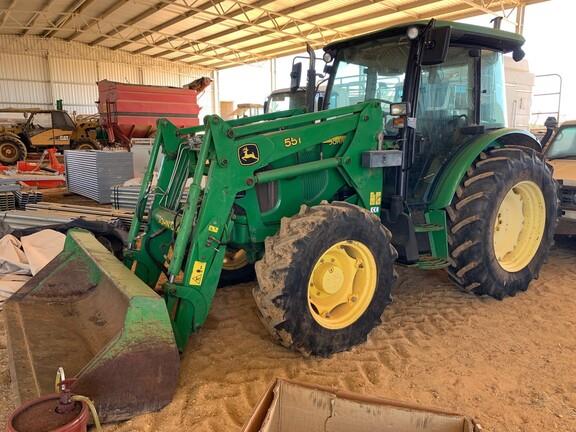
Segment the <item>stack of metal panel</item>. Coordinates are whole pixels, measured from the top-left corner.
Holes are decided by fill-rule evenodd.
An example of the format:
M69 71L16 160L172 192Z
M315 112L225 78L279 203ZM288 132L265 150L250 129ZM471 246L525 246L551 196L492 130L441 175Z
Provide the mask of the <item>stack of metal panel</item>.
M140 185L133 185L127 186L117 185L112 187L110 193L110 198L114 209L126 209L135 210L137 203L140 189ZM147 198L145 213L148 213L153 201L154 195L150 194ZM185 190L180 201L183 202L187 199L187 190Z
M130 152L116 151L104 151L94 150L90 151L80 150L68 150L64 152L65 156L65 160L67 184L69 191L92 199L102 204L106 204L111 202L111 197L110 190L112 186L122 183L134 177L133 160L133 156Z
M32 227L44 226L69 222L75 219L81 219L93 221L101 221L109 223L113 223L120 221L125 230L129 228L133 213L129 211L113 210L106 208L92 207L66 204L50 203L46 203L28 204L25 211L19 210L0 212L0 219L7 223L14 229L22 229Z
M0 191L0 211L5 211L12 210L16 208L16 202L15 197L13 192L7 191Z
M118 209L126 209L135 210L137 203L140 189L140 185L132 185L128 186L116 185L110 189L110 197L113 208ZM152 203L153 195L150 194L147 199L146 212L147 213Z
M21 186L17 183L0 183L0 211L6 211L11 210L16 208L16 205L14 193L20 190Z
M31 204L35 204L41 202L43 198L43 196L41 192L34 190L21 190L19 191L15 191L14 194L15 195L17 208L21 209L25 209L27 205Z
M50 211L36 211L14 210L9 211L0 212L0 220L8 224L12 229L23 229L33 227L38 227L69 222L74 218L68 215L60 215Z

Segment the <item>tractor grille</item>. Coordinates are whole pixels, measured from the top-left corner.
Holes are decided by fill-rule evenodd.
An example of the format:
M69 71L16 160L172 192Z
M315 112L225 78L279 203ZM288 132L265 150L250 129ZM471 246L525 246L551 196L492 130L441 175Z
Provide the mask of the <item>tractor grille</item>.
M302 188L303 199L308 202L314 200L319 193L324 190L327 185L328 179L328 172L325 170L324 170L300 176ZM299 163L303 163L318 160L318 152L314 150L312 151L305 151L298 154Z
M256 191L258 199L260 210L263 213L268 211L275 207L278 200L278 181L274 181L268 183L256 185Z

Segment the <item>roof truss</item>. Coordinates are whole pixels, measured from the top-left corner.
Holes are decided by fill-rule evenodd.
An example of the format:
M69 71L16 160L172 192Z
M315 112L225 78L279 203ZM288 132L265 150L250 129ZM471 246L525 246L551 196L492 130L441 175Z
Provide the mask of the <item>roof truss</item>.
M30 0L9 0L0 12L0 34L33 35L45 38L61 38L67 41L78 41L93 46L99 46L215 69L264 60L303 51L307 42L316 48L334 40L344 38L413 20L430 18L457 19L483 14L507 17L504 11L547 0L421 0L350 0L336 3L328 0L176 0L72 0L64 7L56 0L46 0L33 10L28 7Z

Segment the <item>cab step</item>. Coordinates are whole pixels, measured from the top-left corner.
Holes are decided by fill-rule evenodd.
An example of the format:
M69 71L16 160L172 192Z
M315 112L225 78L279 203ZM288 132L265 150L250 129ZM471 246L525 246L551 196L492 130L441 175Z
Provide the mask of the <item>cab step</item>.
M415 232L420 233L432 232L436 232L444 230L444 226L437 224L433 224L425 223L423 224L415 224L414 226Z
M428 270L441 269L445 268L449 266L449 262L447 260L433 257L429 255L422 255L418 261L413 265L416 267L423 270Z

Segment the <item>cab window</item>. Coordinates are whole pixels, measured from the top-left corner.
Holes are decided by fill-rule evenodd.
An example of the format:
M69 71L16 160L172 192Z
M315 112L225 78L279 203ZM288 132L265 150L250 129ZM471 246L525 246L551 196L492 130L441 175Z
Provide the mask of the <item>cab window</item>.
M52 128L52 118L50 113L36 113L32 115L30 120L30 124L33 129L48 129Z
M506 127L506 118L505 83L503 55L502 53L486 50L481 51L481 80L480 103L480 124L488 128L499 128Z
M472 54L469 48L461 47L451 47L446 61L442 64L422 67L418 96L416 137L414 161L409 178L409 201L415 203L422 202L433 181L447 159L464 140L463 128L475 124L474 95L475 74L477 57Z
M66 112L60 111L56 111L52 113L53 123L53 127L56 129L68 130L72 130L75 128L74 124L72 120Z

